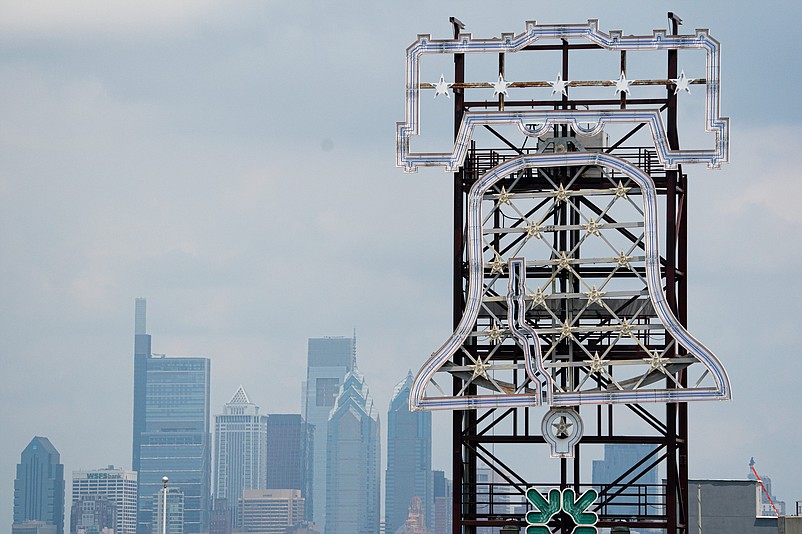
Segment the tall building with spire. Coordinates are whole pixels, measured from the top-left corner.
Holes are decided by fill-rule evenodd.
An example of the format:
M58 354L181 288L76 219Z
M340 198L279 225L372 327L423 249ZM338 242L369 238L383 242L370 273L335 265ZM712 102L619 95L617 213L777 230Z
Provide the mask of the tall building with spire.
M214 495L215 499L226 499L230 517L234 528L238 527L236 510L238 501L242 496L244 489L265 489L267 481L267 430L268 416L259 414L259 407L251 402L244 388L240 386L229 402L224 405L223 414L215 415L215 474Z
M325 534L376 534L380 528L380 426L379 415L362 374L355 367L344 378L329 417L327 433L327 470Z
M136 299L135 320L133 443L132 467L138 472L137 534L151 534L155 496L163 489L162 476L168 476L172 486L183 494L183 532L194 534L208 530L211 487L211 449L209 403L210 359L201 357L172 357L151 354L151 336L146 333L146 299Z
M388 411L387 422L387 466L385 480L385 526L387 534L394 534L399 528L403 528L408 518L410 504L416 496L420 501L420 507L428 528L431 529L433 516L433 478L431 466L432 450L432 428L431 411L410 412L409 407L410 392L414 377L410 371L407 376L395 387Z
M326 490L327 456L326 452L328 420L344 378L354 368L356 341L355 336L351 338L336 337L312 338L308 340L308 357L307 376L303 386L303 412L305 421L313 427L312 462L311 475L306 486L312 489L306 496L307 517L311 517L316 525L322 529L326 523Z
M13 523L17 525L32 521L38 521L55 526L56 534L64 534L65 483L63 466L60 462L60 454L47 437L35 436L22 452L20 462L17 466L14 484Z

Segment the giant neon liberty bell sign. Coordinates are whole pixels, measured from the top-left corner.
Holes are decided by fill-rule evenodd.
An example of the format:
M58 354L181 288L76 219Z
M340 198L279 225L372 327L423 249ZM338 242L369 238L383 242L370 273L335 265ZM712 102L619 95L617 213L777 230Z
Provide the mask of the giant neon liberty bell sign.
M682 164L704 163L713 169L728 161L729 122L719 112L720 44L703 29L691 35L669 35L659 29L646 36L624 36L621 31L601 32L594 20L582 25L541 25L528 21L524 33L479 40L465 33L452 40L437 40L422 34L406 51L406 120L397 125L397 165L410 173L422 166L438 166L451 173L469 168L478 177L469 186L464 207L464 311L454 330L418 371L410 397L411 410L458 410L507 407L546 407L541 429L555 457L570 457L583 432L577 405L664 403L730 399L730 381L719 359L683 326L665 289L674 279L661 252L659 184ZM583 40L597 48L634 58L662 51L686 50L705 57L671 79L639 78L634 60L630 72L617 68L604 79L570 79L541 67L525 70L535 81L506 80L502 64L482 81L448 80L442 75L425 79L424 59L460 54L503 54L510 66L519 51L545 43ZM659 89L677 99L704 96L704 131L694 136L705 144L681 150L664 125L664 108L636 95ZM453 94L470 92L491 105L466 106L455 136L441 151L415 150L417 137L427 132L421 116L437 104L447 105ZM621 100L621 104L571 109L566 96L574 88ZM482 160L473 153L475 140L490 132L511 148ZM628 134L613 143L608 138L615 129L636 132L649 145L634 152L624 148ZM532 106L511 106L512 99L531 102ZM460 377L463 388L451 387L451 377ZM542 102L550 98L555 102L551 109Z

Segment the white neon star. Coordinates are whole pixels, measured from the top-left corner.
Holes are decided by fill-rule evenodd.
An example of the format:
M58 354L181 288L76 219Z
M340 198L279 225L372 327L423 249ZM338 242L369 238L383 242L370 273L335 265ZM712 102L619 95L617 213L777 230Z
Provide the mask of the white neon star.
M535 293L527 295L532 299L533 303L533 308L544 304L545 300L545 296L541 288L538 288Z
M591 287L590 291L584 293L588 298L589 302L592 303L600 301L601 297L606 294L606 292L598 290L595 285Z
M494 96L501 94L508 97L507 89L510 83L505 81L501 72L497 81L495 82L488 82L493 85L494 89Z
M538 224L532 221L525 227L527 238L535 237L539 239L541 238L541 233L544 227L542 225Z
M498 196L497 198L498 200L498 204L504 203L508 205L511 205L510 198L511 198L510 193L506 191L505 187L502 187L501 191Z
M492 328L489 329L482 332L490 339L488 340L492 342L500 340L503 336L505 330L501 328L496 324L494 323Z
M557 78L554 82L548 82L552 88L552 95L559 92L563 95L567 96L567 87L570 82L566 80L562 80L562 77L560 73L558 73Z
M575 327L570 326L567 320L562 324L560 334L560 339L566 338L567 337L571 337L571 333L574 328Z
M628 323L627 319L622 319L622 321L619 327L620 332L619 336L632 336L631 327L632 326Z
M616 198L628 198L627 193L631 188L623 186L622 182L619 180L618 184L616 188L610 188L615 194Z
M628 255L627 255L622 251L618 257L616 259L619 266L625 266L629 267L630 265L630 261L632 260L632 256Z
M590 373L599 373L603 372L604 368L607 364L609 360L604 360L597 351L588 361L590 368Z
M558 265L560 269L564 269L569 267L571 259L572 258L568 257L566 252L562 251L558 259Z
M487 361L483 361L480 356L476 362L476 363L472 365L468 365L469 368L472 368L472 379L476 379L478 377L482 377L488 380L488 376L487 371L492 367Z
M441 94L445 96L450 99L450 96L448 88L452 85L446 82L442 73L438 82L435 86L435 98Z
M665 368L665 364L670 362L669 358L661 357L657 350L656 350L651 353L649 358L643 358L643 360L649 364L651 370L659 370L664 373L668 373Z
M588 235L592 234L598 237L600 237L599 229L605 225L594 220L592 217L587 224L580 224L586 230L586 234Z
M683 70L680 75L679 78L670 80L675 84L675 90L674 95L681 91L684 91L690 94L689 84L695 80L693 79L687 78Z
M624 72L622 71L619 80L611 80L611 82L615 83L615 94L617 95L622 92L628 95L630 94L629 85L632 81L627 80Z
M504 274L504 267L505 263L497 253L494 259L487 264L491 266L491 275L497 273Z
M552 194L555 196L557 202L563 202L567 201L569 195L567 191L561 183L558 189L554 190Z

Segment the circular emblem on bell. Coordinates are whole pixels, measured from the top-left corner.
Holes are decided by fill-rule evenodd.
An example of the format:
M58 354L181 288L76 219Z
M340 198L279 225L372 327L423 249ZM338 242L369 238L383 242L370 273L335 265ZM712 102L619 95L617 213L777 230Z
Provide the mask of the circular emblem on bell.
M583 424L579 415L575 410L568 408L555 408L546 413L542 421L541 430L544 438L551 446L551 456L557 458L572 458L574 455L574 447L579 441L583 434Z

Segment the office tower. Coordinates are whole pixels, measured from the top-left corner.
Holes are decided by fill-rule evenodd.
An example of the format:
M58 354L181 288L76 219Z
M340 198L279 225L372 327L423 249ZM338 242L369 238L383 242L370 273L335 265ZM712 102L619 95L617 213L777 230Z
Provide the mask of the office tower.
M27 521L18 524L16 523L12 525L12 534L56 534L56 526L52 524L41 521L31 520L33 521Z
M411 372L395 387L388 412L387 425L387 467L385 481L385 526L387 534L394 534L408 519L410 504L415 496L419 498L422 513L429 529L432 525L433 483L431 465L431 451L432 433L431 412L409 412L409 398L411 386L414 378Z
M313 426L312 460L311 478L306 485L311 488L306 497L306 507L311 510L306 517L312 517L316 525L321 529L325 524L326 502L326 470L327 456L326 451L328 418L345 375L354 368L356 338L332 337L308 339L308 363L306 380L304 384L303 406L304 420Z
M133 465L138 474L138 495L137 534L151 534L154 507L153 496L162 489L162 476L168 476L171 484L182 492L184 500L183 507L184 532L191 534L207 531L211 488L211 468L209 422L209 399L210 359L197 357L169 357L151 354L151 338L145 331L145 299L136 299L134 376L133 455Z
M374 534L380 530L380 432L379 414L375 407L362 374L355 367L344 379L329 418L327 442L327 477L325 534Z
M163 487L156 493L151 496L152 508L152 516L151 531L155 534L184 534L186 526L185 511L185 496L181 489L172 486L168 487ZM166 505L166 519L164 515L165 503Z
M658 473L656 465L650 469L643 471L653 460L648 460L631 474L622 478L624 474L654 451L655 446L647 444L608 444L604 444L604 459L592 461L592 484L600 491L605 490L604 486L609 485L621 478L611 489L606 493L616 495L610 499L605 506L604 513L627 519L631 516L650 514L655 514L658 503L657 491ZM630 486L620 491L626 484Z
M73 506L84 497L104 497L116 505L116 534L136 534L137 498L137 473L109 465L106 469L85 470L73 471L72 478L72 500Z
M233 508L236 512L236 503L230 508L227 499L214 499L210 516L210 521L209 534L231 534L232 530L232 519L230 513L230 509Z
M300 414L270 414L267 423L267 489L296 489L301 490L303 496L307 496L308 490L306 484L311 476L313 427L305 422Z
M432 525L431 534L452 534L452 529L451 515L452 513L452 492L451 481L445 477L444 471L433 471L433 475L434 515Z
M70 522L71 526L70 530L71 534L113 534L117 531L117 508L116 504L104 496L94 495L85 495L76 500L74 499L71 507Z
M259 414L259 407L250 401L244 389L241 385L229 402L224 405L223 415L215 415L215 473L214 498L225 499L229 503L236 503L241 496L243 489L265 489L267 481L267 416ZM236 506L231 506L229 512L233 527L237 529L236 514Z
M477 514L508 514L509 510L510 494L509 483L498 473L497 468L489 467L477 467L476 474L476 486ZM475 534L497 534L497 528L483 527L478 527Z
M20 524L31 521L39 521L56 526L56 534L64 534L64 522L65 486L63 466L60 462L60 455L47 437L35 436L21 454L21 461L17 466L14 484L14 500L13 523Z
M276 489L254 490L245 489L239 501L238 509L240 532L257 532L261 534L284 534L288 528L302 521L304 516L304 500L299 489Z

